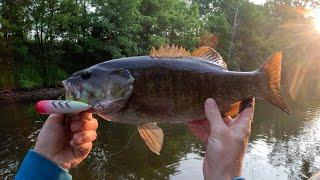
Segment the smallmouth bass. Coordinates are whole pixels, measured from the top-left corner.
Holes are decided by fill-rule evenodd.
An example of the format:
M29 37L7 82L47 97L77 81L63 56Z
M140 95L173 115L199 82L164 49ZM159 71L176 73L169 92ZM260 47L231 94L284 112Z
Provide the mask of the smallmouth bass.
M236 116L244 107L245 100L256 97L265 100L286 112L289 112L286 104L281 95L280 89L282 52L275 53L261 65L258 69L251 72L244 72L228 71L227 67L219 53L210 47L204 46L191 53L182 48L166 46L162 47L158 50L152 49L149 56L139 56L116 59L101 63L77 72L63 82L66 89L66 98L70 100L75 100L84 102L93 106L97 114L103 118L112 121L137 125L140 135L152 151L159 154L163 143L163 133L156 123L170 122L181 123L204 118L205 117L203 104L206 99L210 97L215 99L220 109L223 116Z

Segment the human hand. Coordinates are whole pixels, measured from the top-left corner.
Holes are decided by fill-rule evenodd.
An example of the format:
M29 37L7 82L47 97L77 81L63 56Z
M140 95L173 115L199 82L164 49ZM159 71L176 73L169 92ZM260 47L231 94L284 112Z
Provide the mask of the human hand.
M241 112L235 119L231 119L230 117L222 118L220 111L216 103L213 99L207 99L205 106L205 113L208 120L193 121L187 124L190 129L202 142L206 144L206 152L203 164L203 173L206 180L219 179L217 180L228 179L228 180L241 175L241 172L244 154L247 146L248 140L251 130L251 123L253 115L253 105L252 105Z
M91 113L83 112L71 117L70 119L61 114L50 115L41 130L38 136L35 146L34 151L42 155L56 164L66 169L69 169L75 167L87 157L92 148L92 142L97 138L96 129L98 128L98 124L97 120L93 118Z

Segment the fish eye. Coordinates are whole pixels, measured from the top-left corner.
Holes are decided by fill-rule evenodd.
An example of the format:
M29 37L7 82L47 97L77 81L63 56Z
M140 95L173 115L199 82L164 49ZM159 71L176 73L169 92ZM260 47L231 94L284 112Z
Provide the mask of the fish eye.
M83 80L87 80L88 79L91 77L91 73L87 71L82 71L84 72L81 72L80 76Z

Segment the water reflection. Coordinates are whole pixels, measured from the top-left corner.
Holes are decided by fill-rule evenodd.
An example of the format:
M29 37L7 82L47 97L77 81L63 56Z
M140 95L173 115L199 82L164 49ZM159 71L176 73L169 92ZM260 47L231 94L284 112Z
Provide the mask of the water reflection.
M244 169L246 176L252 179L265 179L271 179L306 179L316 172L320 170L320 155L319 151L320 145L320 129L319 105L315 102L310 101L308 104L300 105L296 104L293 108L293 112L295 112L295 116L289 116L280 112L276 109L262 102L259 103L256 110L255 121L253 125L253 129L249 147L245 160L246 160Z
M139 179L143 178L148 179L168 179L176 174L182 173L184 172L179 172L180 162L195 158L200 159L202 158L198 155L201 150L201 144L192 136L188 132L186 128L182 125L163 125L162 127L165 133L165 143L161 155L159 156L154 155L144 144L136 132L136 127L104 122L100 124L99 134L99 138L93 151L86 163L86 165L78 168L72 172L81 179L86 179L90 177L94 179ZM90 176L86 177L82 177L83 172ZM134 136L131 142L129 140ZM200 168L198 172L202 172ZM122 148L127 147L126 150Z
M202 179L203 145L194 137L189 132L183 124L162 124L165 134L164 146L161 155L157 156L149 151L137 133L135 126L107 122L101 120L98 132L98 137L93 150L88 159L78 167L71 171L75 179L173 179L177 180L184 179ZM296 116L290 116L262 101L257 102L255 117L249 146L246 154L243 173L247 179L305 179L320 170L320 107L316 101L304 101L300 100L300 104L289 102ZM44 118L35 114L33 104L15 104L8 106L0 106L0 113L1 117L0 130L0 177L12 179L23 157L29 148L33 146L40 127Z

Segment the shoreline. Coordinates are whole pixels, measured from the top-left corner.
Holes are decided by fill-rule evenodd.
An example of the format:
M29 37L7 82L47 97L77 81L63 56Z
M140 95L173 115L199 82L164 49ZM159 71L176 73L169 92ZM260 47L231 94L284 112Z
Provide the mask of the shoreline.
M64 95L64 91L66 91L62 88L45 88L41 89L37 89L28 91L28 90L21 91L13 90L0 90L0 104L8 103L25 102L30 101L34 101L48 99L56 99Z

